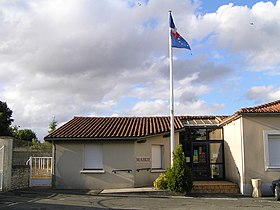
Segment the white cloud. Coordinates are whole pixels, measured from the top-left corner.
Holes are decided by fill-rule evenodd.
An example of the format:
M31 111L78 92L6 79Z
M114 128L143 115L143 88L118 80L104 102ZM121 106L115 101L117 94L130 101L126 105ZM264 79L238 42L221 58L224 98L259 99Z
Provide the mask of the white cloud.
M246 58L247 66L253 70L270 70L280 65L280 44L279 40L280 34L280 1L277 1L275 5L270 2L257 2L251 9L246 6L234 6L231 2L230 4L221 6L215 13L208 13L204 15L197 16L193 16L191 22L191 35L199 39L202 39L208 36L208 41L214 45L221 47L228 50L233 54L240 53L244 55Z
M196 9L199 5L199 1L181 0L168 0L164 1L150 0L147 4L135 5L123 0L108 1L72 0L67 1L57 0L47 1L43 0L17 1L0 1L0 101L6 101L12 110L15 123L23 128L32 128L40 138L47 134L48 126L54 115L60 123L67 121L77 115L111 115L115 116L130 115L169 115L169 74L167 20L169 9L173 11L175 21L180 33L188 35L190 43L209 37L211 48L216 56L218 61L224 57L217 48L218 45L233 52L245 52L248 62L252 67L257 66L266 67L278 65L279 59L279 43L275 41L279 34L278 28L273 29L273 24L279 24L278 14L279 0L276 6L267 4L256 6L251 9L229 5L221 7L217 12L198 17L194 15ZM186 53L182 56L179 51L174 51L174 72L175 114L210 114L224 108L223 104L210 104L201 99L201 95L212 93L211 84L226 78L235 69L221 62L214 62L210 55L196 54L190 56ZM272 12L263 19L261 8L270 8ZM127 98L136 98L133 102L126 101ZM254 27L248 23L253 20ZM261 37L253 36L261 33Z
M251 88L246 92L246 94L245 95L247 99L252 100L257 104L270 102L272 101L279 100L280 96L280 89L279 87L275 88L272 86L256 86Z
M168 115L168 110L166 110L166 101L165 101L158 99L159 100L151 101L142 101L134 105L134 106L131 111L131 114L134 115L138 116L140 115L144 116L159 115Z
M224 104L214 103L216 104L208 104L206 101L197 99L199 100L197 100L183 103L178 102L177 104L176 102L175 109L176 115L196 115L200 116L205 115L213 115L213 113L217 112L223 109L224 108Z

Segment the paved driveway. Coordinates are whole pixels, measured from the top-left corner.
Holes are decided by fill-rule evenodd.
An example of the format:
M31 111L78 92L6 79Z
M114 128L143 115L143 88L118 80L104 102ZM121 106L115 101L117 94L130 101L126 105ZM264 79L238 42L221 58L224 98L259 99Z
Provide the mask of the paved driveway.
M267 210L274 209L272 210L280 209L280 202L274 201L273 197L258 198L254 198L238 196L213 195L187 196L174 196L158 195L136 194L100 194L96 191L66 191L37 189L33 190L28 189L26 190L14 191L6 193L0 193L0 209L20 209L43 210L54 209L60 210L65 209L69 210L76 209L137 209L184 209L199 210L204 209L211 210L224 209L228 210L235 209L240 209L259 210L257 209Z

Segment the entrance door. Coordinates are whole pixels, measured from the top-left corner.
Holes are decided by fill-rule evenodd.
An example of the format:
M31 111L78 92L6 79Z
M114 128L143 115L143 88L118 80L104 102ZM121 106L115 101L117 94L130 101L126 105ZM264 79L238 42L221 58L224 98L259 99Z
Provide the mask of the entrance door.
M194 180L219 180L224 179L224 167L223 146L223 141L205 141L201 142L192 142L191 146L192 156L191 163L193 175Z
M224 162L223 147L223 143L221 142L216 142L218 143L212 142L209 143L210 167L210 178L213 179L224 179Z
M207 143L199 142L197 143L192 143L192 165L193 177L196 179L203 180L207 180L209 176L209 170L208 149L208 145Z

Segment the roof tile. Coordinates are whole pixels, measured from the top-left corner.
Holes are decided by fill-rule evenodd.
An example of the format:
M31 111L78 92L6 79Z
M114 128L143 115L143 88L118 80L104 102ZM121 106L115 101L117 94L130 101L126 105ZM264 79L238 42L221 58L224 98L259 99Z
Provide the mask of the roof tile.
M79 139L79 138L86 139L94 139L92 138L103 139L136 138L146 137L147 136L166 133L170 132L170 116L157 116L155 117L75 117L71 120L65 124L60 127L52 133L45 137L45 140L60 139L72 139L70 138ZM220 121L226 116L174 116L174 126L175 130L179 130L184 128L182 121L186 120L195 119L216 119Z
M258 106L245 108L239 109L241 110L237 112L240 113L280 113L280 100L279 100L269 103Z
M138 137L142 137L169 132L169 128L170 124L169 120L170 118L166 116L160 117L75 117L71 120L65 124L60 127L52 133L45 137L46 140L52 139L75 138L119 138ZM182 129L183 125L180 120L180 117L175 117L174 124L176 130Z
M65 124L60 127L52 133L45 137L45 140L59 139L84 138L98 138L102 139L107 138L133 138L142 137L170 132L170 116L158 116L156 117L75 117L71 120ZM233 116L238 115L245 113L280 113L280 100L254 107L243 108L236 112ZM225 122L232 118L232 116L176 116L174 118L174 126L175 130L179 130L184 128L182 121L191 120L217 120L221 123Z

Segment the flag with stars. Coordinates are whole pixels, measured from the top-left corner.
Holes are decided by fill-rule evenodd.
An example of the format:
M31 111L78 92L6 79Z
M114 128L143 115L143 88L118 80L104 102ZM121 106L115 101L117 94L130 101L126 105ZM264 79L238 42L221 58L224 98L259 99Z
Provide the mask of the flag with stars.
M177 28L175 26L171 13L170 14L170 22L171 34L170 34L172 41L172 47L179 48L184 48L190 50L191 50L190 46L186 40L181 36L180 35L177 31Z

